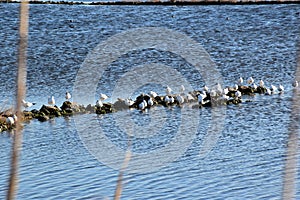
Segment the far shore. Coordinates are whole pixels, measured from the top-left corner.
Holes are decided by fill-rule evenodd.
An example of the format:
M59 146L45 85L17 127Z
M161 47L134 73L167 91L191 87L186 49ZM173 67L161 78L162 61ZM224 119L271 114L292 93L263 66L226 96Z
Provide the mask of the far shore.
M84 2L80 1L72 1L74 2L68 1L38 1L32 0L34 1L26 1L32 4L56 4L77 5L183 5L181 6L188 5L222 5L231 4L235 5L268 4L300 4L300 0L194 0L196 1L190 0L178 0L162 1L158 0L148 1L130 0L118 1L88 1ZM19 3L22 1L18 0L0 0L0 3Z

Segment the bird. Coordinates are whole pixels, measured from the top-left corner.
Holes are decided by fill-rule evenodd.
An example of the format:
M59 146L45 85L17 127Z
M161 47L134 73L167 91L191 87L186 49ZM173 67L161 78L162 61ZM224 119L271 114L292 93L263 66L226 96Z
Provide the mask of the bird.
M17 117L14 113L14 115L6 118L6 123L10 125L14 125L17 121Z
M253 89L256 90L257 88L257 86L254 82L253 84Z
M249 77L247 81L247 82L250 86L253 82L254 84L254 79L251 77Z
M167 95L164 97L164 102L167 104L169 104L171 101L170 97Z
M51 105L55 105L55 100L54 96L52 96L48 98L48 104Z
M184 99L181 95L177 95L179 96L176 96L176 101L177 99L178 104L183 104L184 103Z
M265 95L266 94L267 95L271 95L272 93L272 91L268 88L267 87Z
M150 91L149 94L152 98L154 98L158 96L156 92L152 91Z
M147 102L147 105L150 107L154 105L154 103L152 99L153 98L149 98Z
M212 97L216 97L217 96L217 92L215 90L211 90L210 95Z
M106 94L100 93L100 100L103 101L109 98L108 97Z
M36 104L37 103L34 103L26 101L23 99L22 102L22 104L24 108L28 108Z
M169 95L171 94L172 90L168 85L166 88L166 94Z
M228 88L224 88L223 91L224 94L227 95L229 91L229 89Z
M238 98L240 98L242 95L240 91L238 89L235 93L235 97Z
M103 103L100 99L96 101L96 107L101 107L99 108L103 107Z
M204 84L203 90L207 92L209 91L209 88L205 85Z
M192 96L189 92L186 96L187 101L194 101L195 100L193 96Z
M238 85L242 85L243 81L243 78L241 76L238 80Z
M238 85L236 83L233 88L236 92L238 89Z
M281 94L284 90L284 87L280 84L278 87L278 90Z
M67 100L71 99L71 94L68 92L66 92L65 99Z
M277 91L277 87L271 84L271 88L270 89L272 93L275 93Z
M185 90L185 89L184 85L181 85L180 89L180 93L183 94Z
M13 117L7 117L6 119L6 123L10 125L14 125L15 121Z
M130 99L125 99L124 101L125 105L129 106L129 107L133 105L134 103L134 101Z
M264 81L262 80L260 80L259 85L260 87L264 87Z
M223 91L222 87L220 83L217 83L216 88L217 95L218 93L219 95L223 93Z
M203 98L201 94L199 95L198 96L198 102L199 104L203 104Z
M143 100L139 105L139 109L142 110L143 110L147 107L147 103L146 100Z
M298 87L299 84L297 80L295 80L292 85L294 87Z

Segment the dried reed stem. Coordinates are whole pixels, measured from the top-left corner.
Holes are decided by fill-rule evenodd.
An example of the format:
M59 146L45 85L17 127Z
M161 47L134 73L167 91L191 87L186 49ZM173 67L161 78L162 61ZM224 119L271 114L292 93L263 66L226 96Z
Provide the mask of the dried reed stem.
M297 164L298 160L298 150L299 143L298 145L300 127L299 129L300 119L300 92L299 88L294 88L293 93L292 107L292 111L290 117L289 134L286 152L286 156L284 172L283 189L283 199L285 200L296 199L297 176L297 172L298 168ZM295 76L295 80L300 81L300 51L298 52L297 67Z
M22 113L21 109L22 103L22 99L24 99L26 91L26 53L28 38L28 18L29 6L27 0L22 0L20 7L20 13L19 36L19 42L18 63L17 86L16 97L17 95L16 102L16 114L18 119L16 122L16 129L14 132L14 138L12 147L11 164L10 176L9 181L9 185L7 193L7 199L10 200L15 199L18 187L18 178L19 156L22 144L22 132L21 128Z

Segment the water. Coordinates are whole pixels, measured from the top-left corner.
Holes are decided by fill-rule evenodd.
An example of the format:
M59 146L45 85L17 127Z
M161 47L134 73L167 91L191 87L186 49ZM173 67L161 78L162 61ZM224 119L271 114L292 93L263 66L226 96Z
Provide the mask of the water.
M114 35L133 28L150 27L162 27L183 33L201 44L211 57L223 79L225 85L232 85L240 76L245 77L253 76L256 81L263 79L267 85L282 83L287 89L284 95L244 97L253 101L236 106L228 106L221 131L216 134L206 134L223 121L212 122L214 110L207 108L197 110L190 108L177 108L167 109L159 107L145 113L124 111L106 116L86 115L67 118L60 117L43 123L34 120L25 124L20 169L20 183L18 199L101 199L113 197L117 179L118 171L97 160L90 152L101 152L105 156L105 146L88 146L94 141L82 139L86 135L78 130L92 130L101 126L105 131L105 136L123 153L109 157L112 165L121 165L125 150L128 146L128 131L132 131L133 164L127 169L139 169L148 170L163 164L162 168L149 172L125 173L122 197L126 199L280 199L282 190L284 159L291 108L291 85L296 67L296 49L299 36L299 5L201 6L80 6L55 5L30 5L30 27L29 31L27 100L37 102L36 109L46 102L48 95L54 95L59 105L63 102L65 90L72 91L77 73L88 54L101 42L105 41ZM203 78L181 57L174 54L153 49L134 51L120 57L111 64L105 72L97 87L97 93L102 92L111 95L114 88L125 73L144 63L162 63L175 69L188 79L194 89L198 88L204 84ZM18 20L18 4L0 4L1 16L0 22L1 70L1 104L11 105L14 98L14 89L16 66ZM9 133L5 132L0 135L1 160L0 189L0 197L4 199L9 171L10 152L12 137ZM165 92L156 83L138 87L133 82L131 86L137 88L136 95L141 91L147 92L150 88L161 93ZM180 126L187 123L197 130L178 135ZM190 114L200 119L195 123L182 121ZM158 154L151 159L142 160L152 154L165 148L164 154ZM205 145L212 146L211 151L205 152ZM175 150L168 144L179 144ZM210 138L215 144L206 143ZM172 162L162 163L173 157ZM139 161L136 155L142 155ZM151 128L159 131L150 132ZM299 191L296 199L300 198Z

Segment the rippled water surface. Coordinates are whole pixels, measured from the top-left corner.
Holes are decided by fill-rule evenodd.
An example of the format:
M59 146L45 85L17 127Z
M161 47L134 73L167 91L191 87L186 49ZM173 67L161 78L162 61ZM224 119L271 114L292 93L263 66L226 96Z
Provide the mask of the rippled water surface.
M258 80L263 79L268 86L283 84L287 91L282 95L244 97L250 101L236 106L232 105L222 109L205 108L198 110L188 106L168 108L158 107L143 113L134 110L99 116L91 114L65 118L59 117L42 123L35 120L25 123L20 168L20 180L18 199L101 199L113 197L118 175L118 169L122 164L126 149L130 143L132 150L132 158L125 174L122 197L126 199L280 199L283 185L283 171L290 119L292 94L291 85L296 68L296 54L300 23L300 5L202 6L78 6L56 5L30 5L30 22L28 51L27 100L37 102L35 109L46 103L48 96L55 95L58 106L63 102L65 90L72 91L79 70L88 54L100 43L115 35L134 28L153 27L167 28L184 34L200 44L208 52L223 80L225 85L232 85L241 76L246 78L251 76ZM102 79L97 82L97 94L101 91L110 96L122 77L142 64L161 63L174 69L187 79L193 89L199 89L205 81L192 65L180 56L173 53L150 48L128 52L112 62L103 73ZM0 53L1 105L11 105L15 92L16 63L18 27L18 4L0 4L1 15L0 22ZM12 137L10 133L5 132L0 135L0 199L5 197L9 172L10 152ZM163 94L162 86L155 83L137 86L133 80L127 87L137 88L133 96L151 89ZM144 71L142 76L153 76L152 72ZM297 189L297 199L300 199L299 183ZM168 74L159 76L168 78Z

